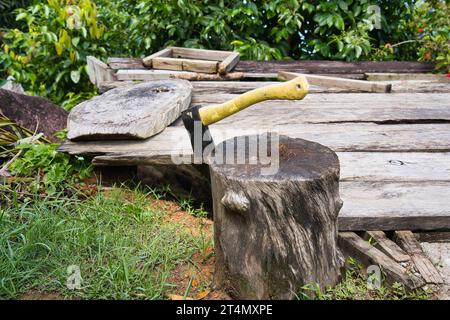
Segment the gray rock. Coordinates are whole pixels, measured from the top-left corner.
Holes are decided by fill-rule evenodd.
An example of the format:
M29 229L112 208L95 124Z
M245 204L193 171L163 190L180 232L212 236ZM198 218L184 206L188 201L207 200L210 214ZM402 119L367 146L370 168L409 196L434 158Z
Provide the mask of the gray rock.
M127 139L144 139L152 136L160 132L177 119L182 111L190 106L192 86L188 81L175 79L173 80L164 80L152 81L139 84L120 87L109 91L104 94L82 103L73 108L69 115L67 124L68 130L68 138L72 140L104 140Z

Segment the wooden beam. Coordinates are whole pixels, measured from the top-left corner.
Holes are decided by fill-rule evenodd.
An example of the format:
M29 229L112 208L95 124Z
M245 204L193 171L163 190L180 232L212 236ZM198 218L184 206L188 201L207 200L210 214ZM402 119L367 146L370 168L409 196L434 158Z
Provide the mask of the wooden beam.
M172 47L172 56L175 58L200 59L199 60L222 61L223 61L229 57L229 56L235 52L229 51L212 50L202 49L190 48L176 47Z
M370 92L387 93L391 92L392 86L391 84L382 84L375 82L359 80L347 79L340 78L306 74L303 74L310 84L325 87L334 87L346 89L357 90L363 92ZM302 74L298 73L280 71L278 75L281 80L290 80Z
M168 57L172 55L172 50L171 46L153 54L142 59L142 64L146 67L150 68L154 67L153 63L153 59L159 57Z
M394 238L399 245L411 256L415 266L421 275L424 279L426 283L431 284L440 284L444 283L442 277L438 271L429 259L425 255L419 243L416 239L411 231L395 231Z
M207 73L216 73L217 71L218 62L216 61L199 60L178 58L164 57L156 57L152 59L152 67L155 69L171 70L184 71L189 71Z
M420 278L409 272L404 268L392 259L376 248L372 246L366 241L365 241L356 234L352 232L340 232L338 236L339 244L340 248L344 251L346 255L354 258L366 267L373 265L377 265L386 273L386 280L389 285L391 285L398 282L404 285L407 290L412 290L420 288L425 284Z
M221 74L225 74L231 71L236 65L239 61L240 59L240 57L239 53L235 52L232 52L227 58L221 62L220 63L218 67L218 72Z
M391 258L397 262L407 262L411 260L411 257L404 252L395 242L389 239L383 231L366 231L363 238L371 243L374 242L372 245Z
M99 87L103 82L108 81L115 81L116 79L114 72L110 69L109 69L108 65L96 58L92 56L87 56L87 72L90 80L95 86Z
M435 81L450 82L450 79L444 74L420 73L365 73L366 79L370 81L378 81L407 80L422 80Z

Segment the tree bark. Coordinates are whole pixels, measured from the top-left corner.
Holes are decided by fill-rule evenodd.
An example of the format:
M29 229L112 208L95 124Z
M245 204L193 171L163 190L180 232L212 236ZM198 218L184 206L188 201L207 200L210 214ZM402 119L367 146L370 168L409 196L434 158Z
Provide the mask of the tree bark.
M216 147L216 156L210 165L214 214L216 265L214 287L222 289L237 299L294 299L303 285L318 283L322 289L335 285L340 278L344 260L337 246L337 217L342 204L339 194L339 162L336 154L328 148L313 142L281 136L278 141L271 138L270 149L271 162L278 162L278 170L271 174L262 174L264 165L259 156L256 165L249 164L251 141L257 141L259 151L265 142L260 136L245 136L245 151L237 147L240 137L225 141ZM238 155L246 154L246 164L219 164L217 154L229 154L230 147L223 148L233 142Z

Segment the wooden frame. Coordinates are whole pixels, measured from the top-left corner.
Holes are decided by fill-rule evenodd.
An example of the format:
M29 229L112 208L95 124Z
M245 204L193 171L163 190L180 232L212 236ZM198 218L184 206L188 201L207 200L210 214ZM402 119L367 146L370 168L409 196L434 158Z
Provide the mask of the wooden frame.
M214 73L225 74L234 68L239 61L239 53L235 52L185 48L175 47L169 47L142 59L144 66L155 69L182 71L189 71L207 73Z

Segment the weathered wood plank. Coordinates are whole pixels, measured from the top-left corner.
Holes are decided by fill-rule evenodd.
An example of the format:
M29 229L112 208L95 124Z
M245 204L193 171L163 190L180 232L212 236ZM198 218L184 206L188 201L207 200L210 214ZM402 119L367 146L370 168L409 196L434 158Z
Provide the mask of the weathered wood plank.
M202 60L219 61L223 61L229 57L229 56L235 52L229 51L212 50L202 49L198 49L179 47L172 47L172 54L174 58L178 58L197 59Z
M216 61L198 60L177 58L165 57L157 57L152 59L152 67L155 69L171 70L182 71L187 71L207 73L216 73L217 71L218 62Z
M180 116L181 112L190 105L192 87L188 81L180 80L165 80L142 83L134 86L117 88L78 105L70 112L67 123L69 139L85 140L144 139L162 131Z
M432 243L439 242L446 242L444 243L450 242L450 231L446 231L448 232L418 232L414 233L414 234L416 238L420 242L428 242Z
M450 153L418 152L407 152L403 153L397 152L338 152L341 165L341 181L380 181L391 182L450 181Z
M149 56L143 58L142 61L141 65L144 65L145 67L152 68L153 66L153 60L158 57L169 57L171 56L173 52L172 48L169 47L164 49Z
M411 260L411 257L404 252L395 242L389 239L383 231L366 231L363 238L367 241L374 242L372 245L391 258L397 262L407 262Z
M359 92L369 92L386 93L390 93L392 89L392 84L388 83L387 84L371 81L348 79L344 79L336 77L330 77L318 75L303 74L306 78L310 84L324 87L333 88L341 88L349 90L353 90ZM278 74L279 78L283 80L290 80L302 74L299 73L280 71Z
M444 283L444 282L439 272L429 259L425 255L422 249L420 243L416 239L411 231L395 231L394 238L399 245L412 257L412 261L419 272L424 279L426 283L433 284L440 284Z
M235 52L233 52L225 59L221 62L220 63L218 67L218 72L221 74L225 74L229 72L236 66L240 59L240 57L239 53Z
M380 73L421 73L432 72L435 66L431 63L403 61L369 62L368 61L362 62L324 61L305 60L303 61L260 61L242 60L235 66L235 71L262 73L276 73L280 71L298 72L320 74L359 74L362 80L365 73L377 72ZM142 69L146 68L142 63L142 59L138 58L115 58L113 57L108 59L108 64L113 70L124 69Z
M417 73L432 72L434 69L434 65L430 63L407 61L384 61L380 62L364 61L355 62L333 61L317 61L312 60L292 61L285 60L281 61L260 61L242 60L236 67L236 71L248 72L250 69L253 72L265 72L284 71L306 73L361 73L380 72L403 73Z
M340 182L340 191L344 204L339 216L339 230L432 230L450 228L450 209L447 202L450 197L450 183L429 181L421 182L404 182L400 183L390 182L351 182Z
M212 91L215 94L240 94L250 90L258 88L263 86L278 83L275 81L226 81L217 80L213 81L192 81L194 95L211 95ZM417 80L410 81L389 81L392 85L392 93L398 93L446 93L450 92L450 83L445 83ZM327 88L319 86L311 85L309 89L310 94L319 93L353 93L358 91L353 89L333 88ZM134 83L130 80L124 80L122 81L110 81L104 82L99 85L99 92L103 93L116 87L126 85L131 85ZM128 76L122 76L129 73L122 69L118 74L120 78ZM229 74L221 78L225 79L230 79ZM171 78L169 70L167 78ZM155 72L157 70L146 70ZM138 77L139 73L135 73ZM235 75L234 71L231 75ZM158 77L166 78L165 76ZM155 75L155 78L159 76ZM213 78L218 79L218 77Z
M396 282L402 283L406 289L411 290L422 287L425 283L418 277L410 273L404 268L382 252L365 241L356 234L352 232L340 232L338 236L339 244L340 248L344 251L346 255L354 258L367 267L371 265L378 265L385 272L387 282L390 286Z
M328 146L338 152L353 151L410 152L450 152L450 127L445 124L402 125L351 124L342 124L314 125L306 124L299 126L282 126L240 129L217 125L213 125L209 128L216 143L233 136L255 133L260 133L266 130L295 137L299 137L320 143ZM150 155L159 155L160 157L183 151L191 151L190 141L187 132L183 126L169 127L159 134L143 141L131 141L127 140L110 142L73 142L67 141L59 148L63 151L73 154L98 154L113 153L118 155L124 153L137 158L137 154L141 153L142 157L151 161ZM391 160L399 160L395 158Z
M86 56L87 64L87 72L90 80L94 85L99 86L106 81L115 81L116 79L114 72L103 62L96 58L92 56Z
M187 71L165 70L153 70L118 70L116 74L117 80L124 81L148 81L164 79L171 79L175 78L180 79L194 81L210 81L239 80L244 78L246 76L242 73L238 73L234 72L223 75L215 74L210 74L193 72Z
M366 79L370 81L381 81L404 80L432 80L437 81L450 82L445 74L420 73L414 73L416 74L408 73L366 73Z

